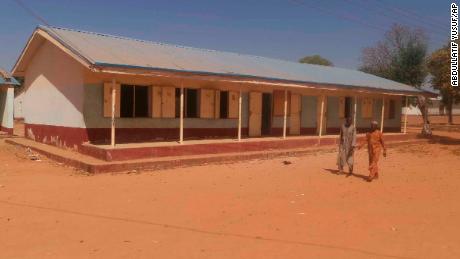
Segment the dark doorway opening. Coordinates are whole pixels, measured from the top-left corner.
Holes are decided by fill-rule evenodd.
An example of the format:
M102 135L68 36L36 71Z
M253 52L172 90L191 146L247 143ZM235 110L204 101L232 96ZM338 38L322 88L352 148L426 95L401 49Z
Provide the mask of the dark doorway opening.
M180 88L176 88L175 91L175 116L176 118L180 118L180 98L181 90Z
M353 101L352 97L345 97L345 118L353 118L353 111L352 107L353 105Z
M221 91L220 94L220 118L226 119L227 117L228 119L228 110L229 106L228 102L229 98L228 95L228 91Z
M263 135L270 135L271 133L271 122L272 116L271 117L272 110L271 112L272 102L272 95L269 93L263 93L262 98L262 114L261 133Z
M198 90L196 89L186 89L186 118L197 118L198 116Z
M120 107L120 116L123 117L134 117L134 87L129 85L121 85Z
M148 117L149 115L149 87L145 86L135 86L134 90L135 100L134 117Z

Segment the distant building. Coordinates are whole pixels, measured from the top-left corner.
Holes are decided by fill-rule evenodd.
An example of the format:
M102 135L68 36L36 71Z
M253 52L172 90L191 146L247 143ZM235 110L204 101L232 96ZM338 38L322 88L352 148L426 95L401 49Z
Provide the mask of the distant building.
M14 78L10 74L4 70L0 69L0 131L5 132L9 134L13 134L13 130L14 124L13 125L14 95L14 88L19 86L19 82Z
M433 95L429 98L428 105L428 114L431 115L447 115L447 110L443 103L442 102L442 98L440 95L439 90L437 90L432 87L428 87L426 86L421 89ZM421 113L420 109L416 106L410 105L408 108L404 107L402 113L404 114L407 112L408 115L421 115ZM452 114L455 115L460 115L460 104L455 104L453 105Z

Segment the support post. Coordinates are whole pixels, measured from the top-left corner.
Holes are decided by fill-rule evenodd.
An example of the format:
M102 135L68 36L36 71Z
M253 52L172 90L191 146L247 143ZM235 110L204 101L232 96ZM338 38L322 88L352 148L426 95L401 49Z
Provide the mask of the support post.
M241 88L239 92L238 109L238 141L241 141L241 129L242 117L241 119L242 113L242 92Z
M323 94L321 97L321 102L320 117L319 134L319 138L323 137L322 136L323 129L324 111L324 107L325 97Z
M283 129L283 139L287 138L286 137L287 125L287 91L285 88L284 95L284 112Z
M385 105L385 99L386 98L382 97L382 102L381 117L380 130L383 134L384 123Z
M357 120L357 106L358 98L356 95L354 98L354 104L353 119L353 124L355 128L356 130L357 128L356 122Z
M179 143L181 144L183 143L184 133L183 135L184 129L184 92L183 83L181 83L180 94L180 130Z
M0 131L5 131L8 135L12 136L14 133L14 88L11 86L6 86L4 90L5 95L4 111L0 111L3 115L3 123L1 119L0 120L0 124L1 128ZM3 91L1 88L0 92ZM1 118L2 114L0 114Z
M111 98L112 99L111 104L111 146L114 147L115 147L115 114L116 96L116 86L115 79L112 79Z
M409 108L408 105L408 101L409 97L407 96L406 95L405 106L404 122L404 126L403 133L406 134L407 132L407 124L408 108Z

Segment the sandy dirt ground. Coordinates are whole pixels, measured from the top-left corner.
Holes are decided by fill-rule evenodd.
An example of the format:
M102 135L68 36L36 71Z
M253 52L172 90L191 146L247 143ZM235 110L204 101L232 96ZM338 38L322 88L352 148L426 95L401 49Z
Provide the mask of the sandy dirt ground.
M434 131L439 136L429 144L414 144L392 148L381 162L381 178L371 184L362 179L367 175L367 155L364 149L356 154L356 174L350 177L335 174L336 152L324 152L301 157L194 167L134 174L106 174L90 176L47 160L33 161L27 159L24 150L5 144L0 138L0 258L249 258L460 258L460 129L448 132Z

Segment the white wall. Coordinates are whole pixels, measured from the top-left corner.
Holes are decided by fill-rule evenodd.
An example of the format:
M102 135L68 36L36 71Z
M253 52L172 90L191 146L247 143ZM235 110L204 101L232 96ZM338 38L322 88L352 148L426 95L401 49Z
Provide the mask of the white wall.
M4 128L13 129L13 108L14 92L14 88L10 87L0 86L0 126Z
M84 121L82 116L84 91L83 84L83 66L73 59L50 42L45 41L35 54L26 71L24 84L25 92L22 106L25 123L32 124L40 124L73 127L84 127Z
M404 114L407 112L408 115L420 115L421 117L421 112L419 108L416 106L412 106L411 104L408 108L404 107L402 109L402 114ZM429 106L428 111L429 115L447 115L447 111L444 112L444 114L440 114L439 107L440 106ZM460 105L454 105L452 110L452 114L455 115L460 115Z
M20 91L20 92L15 93L14 102L14 117L15 119L20 118L24 118L23 111L24 92L25 91Z

